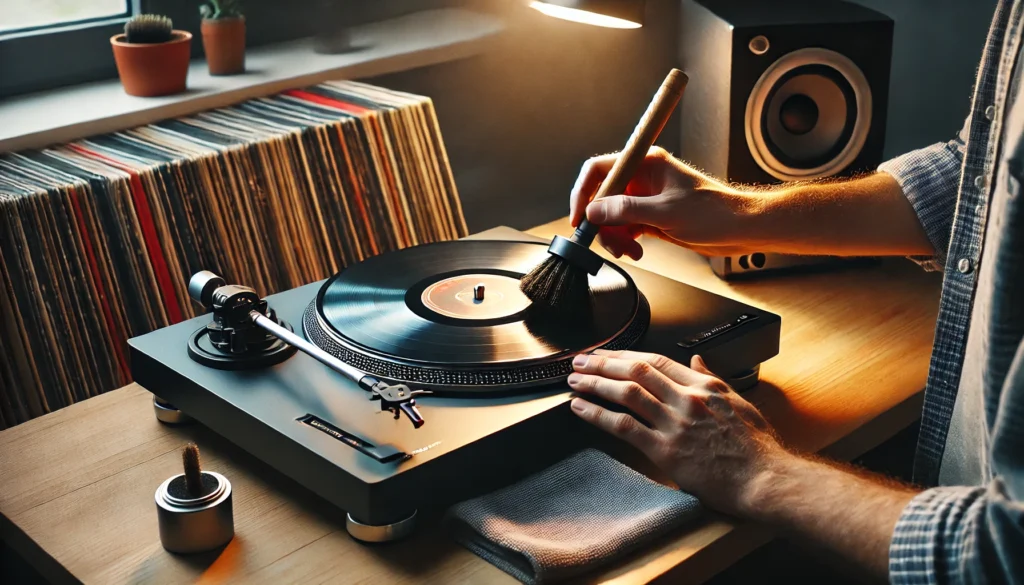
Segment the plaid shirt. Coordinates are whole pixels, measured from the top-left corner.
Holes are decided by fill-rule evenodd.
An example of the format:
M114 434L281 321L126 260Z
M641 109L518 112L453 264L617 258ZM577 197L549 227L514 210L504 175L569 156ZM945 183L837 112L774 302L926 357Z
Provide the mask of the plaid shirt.
M880 166L898 180L937 252L935 257L914 259L929 269L944 271L945 276L927 386L914 477L924 487L936 485L959 383L974 303L987 306L983 387L985 426L990 438L988 451L983 454L990 479L982 486L932 486L912 499L897 522L890 545L889 569L891 583L1024 583L1024 329L1024 196L1020 196L1024 167L1024 95L1018 103L1013 77L1021 49L1021 1L998 1L977 78L971 112L958 138L905 154ZM989 276L980 277L983 251Z

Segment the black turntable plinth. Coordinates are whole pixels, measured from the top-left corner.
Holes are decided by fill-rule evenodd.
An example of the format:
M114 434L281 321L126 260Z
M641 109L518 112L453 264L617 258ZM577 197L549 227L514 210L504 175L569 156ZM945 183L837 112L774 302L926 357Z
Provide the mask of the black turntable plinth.
M193 278L189 293L211 313L130 340L133 378L159 399L158 409L176 409L226 438L348 513L350 533L362 540L388 540L404 536L419 517L523 477L583 446L590 434L568 408L571 391L564 383L574 355L598 348L623 348L662 354L686 364L698 352L711 369L741 391L757 382L760 364L779 352L780 318L776 315L637 268L607 262L591 280L592 304L587 322L566 323L557 316L534 309L518 289L518 279L546 258L547 243L510 229L494 240L473 239L428 244L369 258L325 280L262 298L242 283L231 285L209 273Z

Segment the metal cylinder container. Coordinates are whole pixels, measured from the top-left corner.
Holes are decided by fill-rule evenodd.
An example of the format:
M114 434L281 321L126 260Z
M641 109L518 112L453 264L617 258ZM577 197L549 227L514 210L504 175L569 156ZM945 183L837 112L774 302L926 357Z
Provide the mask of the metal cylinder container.
M182 491L176 488L184 479L184 473L170 478L158 487L155 496L157 507L161 542L166 550L176 553L193 553L209 551L227 544L234 537L234 532L231 483L223 476L217 472L203 471L204 487L209 482L213 485L201 496L193 498L183 497Z

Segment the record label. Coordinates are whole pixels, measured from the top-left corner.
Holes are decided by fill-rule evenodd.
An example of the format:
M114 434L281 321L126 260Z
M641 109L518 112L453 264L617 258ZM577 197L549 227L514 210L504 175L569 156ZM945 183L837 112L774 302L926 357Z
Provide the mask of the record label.
M531 305L530 299L520 290L518 278L493 274L466 274L443 279L426 287L421 297L421 302L429 310L454 319L463 319L468 321L502 319L521 313Z

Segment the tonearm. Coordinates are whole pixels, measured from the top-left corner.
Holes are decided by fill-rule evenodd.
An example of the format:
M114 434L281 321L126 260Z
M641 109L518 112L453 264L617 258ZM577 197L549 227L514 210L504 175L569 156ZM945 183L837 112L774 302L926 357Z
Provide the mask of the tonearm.
M416 405L415 397L429 393L428 391L411 389L406 384L390 384L366 373L338 359L279 324L267 302L251 288L239 285L228 285L224 279L210 271L200 271L193 276L188 287L190 297L212 312L214 320L207 326L211 343L221 351L230 354L243 354L247 352L264 350L277 339L303 352L355 382L370 394L370 399L380 401L381 410L392 412L397 420L403 412L416 428L421 427L425 422Z

